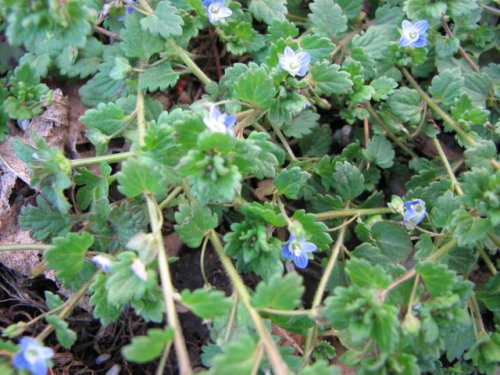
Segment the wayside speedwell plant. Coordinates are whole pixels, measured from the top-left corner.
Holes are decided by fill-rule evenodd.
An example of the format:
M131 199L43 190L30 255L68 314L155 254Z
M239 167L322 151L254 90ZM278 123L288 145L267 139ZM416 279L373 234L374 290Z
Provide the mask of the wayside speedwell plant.
M253 374L497 374L500 361L500 276L498 272L500 236L500 167L496 145L500 136L498 41L499 1L477 0L0 0L0 135L31 173L31 190L37 196L23 207L17 221L37 244L0 244L0 252L43 250L42 270L54 270L58 284L73 292L63 298L46 291L46 309L40 314L3 327L0 343L0 374L62 373L61 357L79 345L93 346L82 325L70 316L81 300L88 299L93 316L105 327L127 320L147 322L148 331L114 330L131 338L107 365L125 361L162 373ZM53 102L55 88L77 87L85 112L80 118L92 157L86 157L51 142L29 125ZM210 334L194 344L185 339L187 311L198 317ZM213 282L204 265L211 258L227 282ZM201 260L180 274L171 270L187 256ZM205 286L191 289L174 286L195 277L203 278ZM174 256L167 237L180 239L182 246Z

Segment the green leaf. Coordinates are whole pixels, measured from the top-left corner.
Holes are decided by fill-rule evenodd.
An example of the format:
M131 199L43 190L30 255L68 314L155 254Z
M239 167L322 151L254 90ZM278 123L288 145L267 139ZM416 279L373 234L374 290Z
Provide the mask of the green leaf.
M55 309L55 308L59 307L64 304L64 302L60 296L51 292L45 289L44 294L46 303L49 310Z
M222 353L216 356L213 360L213 366L210 370L210 374L217 375L232 375L236 374L241 375L250 375L255 365L255 352L257 349L257 344L253 338L249 336L244 336L234 340L230 341L224 349Z
M155 65L147 69L139 75L139 88L147 90L150 92L154 92L158 90L165 90L166 88L175 86L176 83L179 78L179 74L174 71L171 66L169 62L165 62L159 65Z
M251 1L248 7L249 9L257 20L262 21L270 25L276 20L280 21L284 21L286 19L285 16L287 12L286 4L286 0L251 0Z
M332 53L334 49L334 45L330 39L331 38L321 36L316 34L311 34L307 35L303 35L301 42L302 48L310 54L312 62L318 61L324 59L330 59Z
M141 25L144 30L147 30L154 35L161 35L165 40L172 36L182 35L182 27L184 23L183 19L177 14L177 8L171 5L169 1L165 0L159 2L153 14L141 19Z
M383 289L387 287L391 283L391 278L385 269L378 265L377 266L373 266L367 261L363 259L351 258L346 267L346 272L353 283L361 287L369 287Z
M306 110L301 112L298 116L294 117L292 121L284 124L283 129L283 133L288 137L298 138L302 138L303 136L312 132L312 129L318 126L318 121L320 117L318 114L310 110Z
M463 94L454 104L451 108L451 113L453 118L458 121L466 124L466 126L475 125L481 125L485 123L488 119L489 111L486 110L472 103L471 98L467 94Z
M76 50L74 47L70 46L64 49L62 53L57 57L57 61L61 74L66 75L69 77L74 77L85 78L97 72L98 68L102 61L103 48L103 44L95 38L92 37L87 39L86 45L82 49Z
M460 40L456 37L440 37L436 39L434 46L435 45L436 54L439 59L444 59L452 57L458 50L460 45Z
M361 194L364 190L364 179L363 175L359 169L348 162L339 162L335 164L335 173L333 179L333 186L337 193L341 196L344 201L351 200L355 198Z
M152 283L156 284L155 278L148 274L148 280L146 281L141 280L133 271L132 268L133 261L138 257L134 252L126 251L119 254L116 261L112 264L110 271L110 276L106 282L107 298L108 304L116 306L123 305L133 300L140 300L144 295L148 288L148 283Z
M263 66L255 69L251 69L244 75L239 78L234 84L234 94L236 99L248 102L256 105L262 108L269 108L275 100L276 90L273 80L270 76L268 71Z
M318 33L324 34L331 38L336 38L340 32L341 33L347 30L347 18L343 13L341 7L332 0L314 0L309 6L311 13L309 14L309 18Z
M327 362L323 361L317 361L313 364L305 367L299 372L299 375L340 375L341 373L340 368L335 366L329 366Z
M311 176L309 173L301 170L300 167L295 167L288 169L284 169L276 176L274 180L274 184L278 192L283 195L290 199L297 199L300 191L304 186L307 181Z
M269 308L281 310L293 310L298 306L305 289L302 283L302 278L298 274L290 273L284 276L278 275L274 275L271 279L259 283L251 300L253 306L258 309Z
M84 255L89 248L94 242L94 238L90 233L84 232L80 235L74 233L70 233L65 237L57 237L53 239L53 247L52 247L44 252L44 258L47 262L47 267L56 271L57 277L62 280L64 284L77 274L83 269L85 260Z
M284 226L288 223L280 212L278 207L268 202L264 202L263 204L256 202L248 203L250 202L244 202L241 209L242 213L247 217L253 219L260 220L273 225L277 227Z
M317 221L315 214L307 213L301 209L294 212L293 219L300 223L304 231L306 240L310 241L317 245L319 250L324 250L328 249L332 241L330 236L327 231L328 227L324 223Z
M460 204L458 200L455 196L452 191L447 191L444 195L440 196L437 200L432 210L430 215L432 223L438 228L449 228L449 226L453 217L453 212L459 208Z
M488 233L492 228L491 222L487 219L473 216L463 208L460 208L453 212L453 218L451 221L451 225L453 232L453 236L458 242L458 246L474 246L483 242L486 238Z
M90 287L90 290L93 292L90 298L90 302L93 307L93 316L99 319L102 325L105 326L118 320L125 305L120 304L116 305L108 303L107 295L106 284L108 277L103 274L99 274L95 277L94 281Z
M136 12L125 17L125 27L121 32L122 41L120 45L126 56L130 58L143 58L148 59L153 55L164 50L165 48L165 41L160 36L154 35L141 27L142 20L140 15Z
M376 245L379 247L383 254L393 262L401 262L407 259L413 248L412 243L406 231L402 227L387 221L380 221L373 225L370 230Z
M489 280L479 292L478 297L485 305L489 310L496 313L500 312L500 272L495 275L491 276Z
M140 364L149 362L159 357L162 353L165 347L169 342L173 341L175 333L171 327L163 329L156 328L148 329L146 336L141 336L132 338L132 343L122 348L122 356L129 361Z
M285 157L284 151L274 143L270 141L270 136L265 133L257 132L253 131L246 139L246 143L255 146L251 149L254 162L252 163L250 173L255 177L261 179L265 177L274 177L276 173L275 168L283 164Z
M129 62L126 58L120 56L116 56L114 62L115 62L115 66L111 72L109 74L110 77L115 80L121 80L126 79L128 74L132 69Z
M98 153L104 153L110 140L121 132L126 127L128 120L122 108L113 103L106 104L104 103L99 103L96 109L90 109L86 111L84 115L79 120L89 128L86 133L87 138L95 145Z
M78 174L75 178L75 183L80 185L76 195L77 201L81 209L85 210L91 206L91 204L95 204L98 202L103 202L107 201L109 193L109 184L108 177L110 176L112 168L107 165L102 165L101 170L103 173L103 177L95 174L85 168L81 168L78 170Z
M49 315L44 318L55 330L56 335L57 339L62 346L67 349L70 349L76 341L77 337L76 333L72 330L68 328L68 324L57 316L55 315Z
M197 248L201 243L204 237L208 232L208 231L217 227L218 223L218 219L216 214L213 214L209 208L196 203L186 204L184 203L179 205L179 210L175 214L176 225L174 225L175 231L179 234L180 240L190 247Z
M431 3L425 0L407 0L404 5L404 10L407 14L409 18L413 20L424 19L428 20L433 19L437 20L445 14L447 7L446 3L440 1Z
M226 316L231 308L232 304L231 300L224 295L223 291L203 289L197 289L193 291L185 290L181 291L181 302L187 307L196 315L203 319L212 319L221 316Z
M119 184L119 190L125 195L132 198L144 193L150 193L159 194L166 191L166 183L162 176L158 174L156 163L152 159L145 157L127 159L124 163L123 162L121 171L117 173L117 177Z
M337 94L337 95L344 94L349 92L353 84L349 77L349 73L340 70L340 66L335 64L330 64L327 62L313 64L310 70L311 78L311 84L314 90L318 94L322 94L326 95Z
M36 201L38 207L30 206L24 206L21 210L21 214L18 219L20 227L25 230L29 230L32 238L39 241L51 240L53 237L64 236L70 231L73 224L73 222L69 216L59 211L54 210L41 196L37 196Z
M362 151L363 155L368 162L375 162L379 167L384 169L389 168L393 165L393 159L395 155L392 145L385 137L376 135L372 138L368 144L367 148Z
M359 14L363 8L364 2L363 0L336 0L336 3L338 3L349 20L357 18L360 14Z
M420 94L415 90L404 87L395 91L393 95L391 95L387 101L388 108L393 114L401 120L415 125L418 124L421 118L422 111Z
M464 79L461 73L460 68L456 68L452 69L447 69L437 76L432 79L431 86L429 91L435 100L442 102L445 106L450 107L454 103L455 99L461 95L463 91L464 83Z
M274 19L268 27L267 32L267 38L272 42L276 42L280 39L293 38L298 37L299 31L296 25L286 20L282 20Z
M432 297L436 297L444 295L451 291L457 280L455 273L447 268L447 266L441 263L435 263L425 262L417 264L415 270L421 276L424 281L428 291Z
M110 73L115 69L114 57L113 55L112 60L106 61L99 66L99 72L83 86L80 88L79 93L82 98L82 104L89 106L95 106L102 102L109 102L114 101L123 96L127 95L128 89L124 81L122 80L115 80L110 77Z
M378 101L387 99L389 95L393 93L395 88L399 85L393 78L383 76L375 79L370 83L370 87L374 88L373 100Z

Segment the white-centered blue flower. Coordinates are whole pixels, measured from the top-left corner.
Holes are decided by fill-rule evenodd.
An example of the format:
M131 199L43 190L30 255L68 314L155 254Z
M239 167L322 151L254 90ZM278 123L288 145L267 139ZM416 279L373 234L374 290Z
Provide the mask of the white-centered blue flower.
M211 106L209 111L204 118L204 122L207 127L213 132L226 133L234 136L234 126L236 122L236 117L229 114L222 113L215 105Z
M92 262L94 263L104 271L106 272L109 271L110 268L113 263L113 261L107 257L102 255L97 255L92 258Z
M54 355L53 350L44 346L38 341L29 337L22 337L19 344L21 350L13 357L12 362L13 367L19 370L25 370L34 375L46 375L51 364L50 360Z
M136 276L143 281L147 281L148 277L145 265L144 264L139 258L135 258L132 263L131 268L131 269Z
M308 254L313 252L317 250L317 247L314 243L306 241L304 237L297 238L297 237L291 234L288 242L286 242L282 248L282 256L293 261L297 267L302 269L306 267L308 263Z
M203 0L202 4L206 9L207 15L210 23L214 24L232 15L232 11L229 8L225 6L225 0Z
M310 60L310 53L303 51L296 53L291 47L287 46L284 51L284 54L279 54L279 66L293 76L300 76L302 77L306 75L309 68Z
M424 218L426 214L426 206L424 201L420 199L413 200L404 202L404 206L403 223L408 229L414 229Z
M407 20L403 20L402 25L402 34L400 40L400 46L405 47L423 47L427 45L426 31L428 28L429 24L427 20L422 20L418 21L414 24Z

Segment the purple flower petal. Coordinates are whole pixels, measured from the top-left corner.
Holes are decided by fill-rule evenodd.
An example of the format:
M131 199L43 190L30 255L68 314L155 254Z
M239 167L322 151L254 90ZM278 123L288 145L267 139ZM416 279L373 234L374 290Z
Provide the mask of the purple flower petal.
M428 29L429 25L428 21L426 20L420 20L413 25L413 28L417 31L422 35Z
M413 26L411 22L407 20L403 20L402 22L402 26L403 32L406 32L407 30L411 30Z
M292 259L297 267L303 269L306 267L307 267L308 262L308 258L306 254L304 253L301 254L297 256L293 255Z
M418 39L418 40L413 43L412 46L417 47L425 47L427 44L427 39L425 34L421 34Z
M411 44L411 40L410 40L403 34L400 39L400 43L399 41L400 46L405 47L409 46Z

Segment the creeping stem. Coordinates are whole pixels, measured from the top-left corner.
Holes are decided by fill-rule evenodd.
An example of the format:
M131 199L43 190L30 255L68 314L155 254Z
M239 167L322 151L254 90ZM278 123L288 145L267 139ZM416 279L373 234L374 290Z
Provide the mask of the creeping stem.
M198 67L198 66L192 59L186 51L182 48L172 39L169 42L169 43L176 53L176 54L185 64L198 79L205 85L213 81Z
M363 216L369 215L388 214L392 212L390 208L380 207L382 208L376 208L344 209L319 213L316 214L316 220L322 221L336 218L356 216L356 215Z
M163 222L162 212L155 199L150 193L145 194L151 224L151 228L158 248L158 259L163 297L167 314L168 323L173 329L175 333L174 338L174 344L179 366L179 373L182 375L187 375L192 373L190 361L185 342L182 330L175 306L174 297L174 288L173 286L161 230ZM139 144L142 145L144 140L140 137L145 135L145 130L144 97L139 93L137 96L137 102L136 106L137 112L137 120L139 132Z
M256 309L251 305L248 291L231 261L224 252L223 246L216 232L212 230L209 235L211 243L223 265L239 298L245 307L252 321L264 347L268 356L274 374L279 375L285 375L291 373L286 364L279 353L277 348L270 334L267 330L262 319Z
M344 242L344 237L347 226L343 226L339 231L337 239L334 245L326 267L314 296L311 308L312 312L318 309L322 301L325 290L328 282L334 269L337 259ZM317 337L317 324L311 328L309 330L305 345L305 351L303 359L304 364L308 364L307 363L314 347L314 343Z
M99 162L115 163L126 160L131 157L135 156L137 154L133 151L124 152L115 154L99 156L92 157L72 160L70 160L71 166L73 168L88 166L93 165L101 163Z

